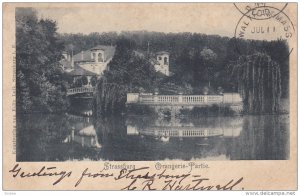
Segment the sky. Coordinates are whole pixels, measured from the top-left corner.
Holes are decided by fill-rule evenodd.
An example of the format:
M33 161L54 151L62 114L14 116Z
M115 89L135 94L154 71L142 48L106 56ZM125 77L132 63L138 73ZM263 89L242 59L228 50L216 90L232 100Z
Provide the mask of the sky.
M127 31L138 31L142 30L162 32L186 32L210 34L215 34L223 36L234 37L235 26L242 15L231 3L223 4L202 4L198 3L178 4L165 3L159 4L151 4L144 3L136 4L132 3L128 4L109 3L103 4L84 4L73 6L63 7L63 4L58 4L45 7L41 7L37 8L39 17L52 19L56 21L58 25L58 33L79 33L88 34L92 32Z

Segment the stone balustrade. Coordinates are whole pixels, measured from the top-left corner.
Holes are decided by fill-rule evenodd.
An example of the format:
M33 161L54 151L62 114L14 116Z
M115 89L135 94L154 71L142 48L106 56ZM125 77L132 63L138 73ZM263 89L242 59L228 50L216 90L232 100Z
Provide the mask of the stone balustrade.
M127 96L127 103L148 104L169 105L167 104L173 105L171 104L190 105L198 105L205 104L203 105L214 104L218 104L225 103L231 104L236 103L240 103L243 101L238 93L225 93L221 95L162 95L144 94L132 93L128 93Z

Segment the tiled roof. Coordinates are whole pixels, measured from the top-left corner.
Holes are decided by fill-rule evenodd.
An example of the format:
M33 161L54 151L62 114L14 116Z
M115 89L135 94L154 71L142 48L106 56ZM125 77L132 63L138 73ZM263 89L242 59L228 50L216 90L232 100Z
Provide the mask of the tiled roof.
M69 74L73 76L80 76L85 75L92 76L97 75L96 73L89 71L80 67L81 66L75 65L73 70L72 71L67 74Z
M103 50L104 52L104 61L106 61L113 57L115 52L115 48L116 47L112 46L99 45L97 46L85 51L83 51L73 56L74 62L93 62L94 60L93 58L92 60L91 54L93 50Z
M111 49L112 47L115 48L114 46L100 45L98 45L94 47L89 50L101 50L105 51Z
M91 51L87 50L85 51L83 51L73 56L73 58L74 62L85 61L87 62L94 61L91 57Z
M160 55L165 54L169 55L169 52L165 51L160 51L155 54Z

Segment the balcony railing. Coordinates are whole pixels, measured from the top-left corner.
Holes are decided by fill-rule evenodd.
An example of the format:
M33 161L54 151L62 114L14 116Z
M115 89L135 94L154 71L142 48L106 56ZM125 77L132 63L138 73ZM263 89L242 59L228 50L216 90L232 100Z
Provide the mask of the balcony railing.
M78 87L76 88L72 88L67 90L67 95L72 95L82 93L91 93L95 91L95 87Z

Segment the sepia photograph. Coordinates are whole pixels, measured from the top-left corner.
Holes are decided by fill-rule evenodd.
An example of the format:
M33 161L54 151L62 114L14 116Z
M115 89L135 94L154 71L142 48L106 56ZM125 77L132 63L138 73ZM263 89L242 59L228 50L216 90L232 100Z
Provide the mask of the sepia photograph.
M107 29L108 23L100 22L96 14L103 15L97 10L91 9L95 14L88 14L85 26L95 26L95 28L76 29L78 20L76 16L83 9L54 9L16 8L16 52L17 152L17 161L54 161L95 160L124 161L155 160L266 160L289 159L289 46L284 38L273 40L244 40L238 37L231 38L220 35L208 35L198 32L171 32L167 33L145 29L139 29L135 31L124 31L120 26L116 31L102 32L88 32L98 29ZM249 32L259 34L265 31L273 31L276 27L254 27ZM65 32L59 32L60 25Z
M72 175L70 163L82 168L76 172L83 172L80 181L76 178L74 187L83 186L88 177L113 176L116 181L123 174L150 168L146 163L155 165L153 170L163 171L162 175L152 174L164 179L165 186L156 188L173 190L164 173L186 168L191 183L183 187L181 180L173 183L180 185L179 190L232 190L236 187L240 190L247 189L247 185L267 190L272 176L263 178L261 186L249 183L251 172L267 171L259 168L271 163L270 172L278 164L290 163L288 175L295 172L296 157L297 130L290 128L298 123L291 124L291 118L295 120L297 90L293 92L296 79L297 31L297 4L293 3L90 3L67 4L43 3L8 4L4 16L11 23L14 33L6 33L15 40L7 46L12 47L13 65L9 65L12 76L12 103L12 126L5 149L12 149L12 161L7 168L7 175L19 180L31 177L60 175L59 181L51 180L50 186L65 183ZM261 164L258 168L246 169L219 185L191 188L195 178L201 175L195 171L225 171L216 165L228 163L232 169L240 164L247 168L251 168L251 164ZM145 186L132 188L138 181L131 176L131 180L124 189L151 189L155 177L149 178L147 173L140 182ZM101 163L100 174L87 173L93 163ZM119 177L114 174L102 174L104 170L120 172ZM58 164L62 164L64 171L53 173L46 173L59 169ZM281 184L278 189L294 187ZM40 170L38 164L49 164ZM146 168L138 168L136 164L140 164ZM110 190L116 188L101 187ZM28 167L29 163L36 166Z

